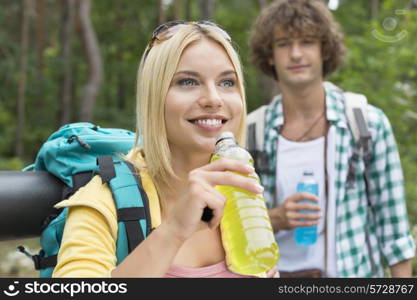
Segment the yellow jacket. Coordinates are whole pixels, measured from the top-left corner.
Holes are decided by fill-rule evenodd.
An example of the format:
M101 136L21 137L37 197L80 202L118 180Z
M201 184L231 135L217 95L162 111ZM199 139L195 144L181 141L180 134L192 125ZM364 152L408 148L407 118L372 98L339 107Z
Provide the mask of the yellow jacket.
M100 176L95 176L88 184L80 189L71 197L67 200L62 201L55 206L56 208L69 207L69 209L61 245L58 255L58 262L53 273L52 277L111 277L111 272L116 266L116 244L118 227L116 210L111 191L107 184L103 184ZM156 189L147 171L146 167L139 168L143 187L148 196L152 222L152 228L157 227L161 222L159 201ZM137 167L139 165L144 166L144 161L138 150L132 150L127 157L131 158L135 158L134 162Z

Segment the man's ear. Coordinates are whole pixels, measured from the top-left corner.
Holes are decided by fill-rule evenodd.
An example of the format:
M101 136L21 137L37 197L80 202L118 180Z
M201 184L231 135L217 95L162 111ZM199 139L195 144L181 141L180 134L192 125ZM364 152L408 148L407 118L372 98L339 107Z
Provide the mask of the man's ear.
M275 65L274 61L272 57L269 57L268 60L268 62L270 66L274 66Z

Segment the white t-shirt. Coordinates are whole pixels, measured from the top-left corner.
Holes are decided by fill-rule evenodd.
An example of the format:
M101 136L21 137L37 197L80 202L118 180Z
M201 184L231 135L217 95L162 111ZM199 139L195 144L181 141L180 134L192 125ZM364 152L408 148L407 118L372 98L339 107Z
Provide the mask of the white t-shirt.
M301 246L295 243L294 236L294 230L280 230L275 235L281 251L281 257L278 263L278 270L283 271L290 272L308 269L321 269L323 272L325 267L324 258L324 220L326 204L325 202L324 167L324 147L325 141L323 137L310 141L304 142L296 142L290 141L281 136L278 141L277 170L277 186L276 190L278 205L282 204L287 197L296 193L296 187L302 176L305 170L313 170L315 178L319 185L319 204L323 218L318 222L318 235L317 242L311 246ZM335 212L334 201L330 201L328 208L328 255L327 277L336 277L335 242ZM334 162L334 150L333 153L328 153L328 158ZM329 186L329 199L333 199L331 184ZM330 184L332 175L332 168L328 168ZM332 130L329 129L328 144L331 140ZM328 166L332 165L328 159ZM329 151L334 147L329 147Z

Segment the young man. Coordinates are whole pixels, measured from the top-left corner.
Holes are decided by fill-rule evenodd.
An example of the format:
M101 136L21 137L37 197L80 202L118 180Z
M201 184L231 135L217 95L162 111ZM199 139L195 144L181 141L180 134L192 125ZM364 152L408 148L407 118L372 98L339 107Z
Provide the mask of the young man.
M345 94L333 84L324 84L324 79L340 66L344 53L343 38L338 25L323 2L318 0L279 0L267 7L257 19L252 31L250 42L253 61L263 72L276 80L280 92L267 107L265 113L263 149L266 153L268 169L259 169L267 200L270 205L270 216L281 252L281 258L278 267L283 277L383 277L383 263L388 264L393 277L411 277L411 259L415 254L415 244L409 231L403 185L403 177L395 141L389 121L381 110L369 104L365 109L372 143L370 164L365 166L363 158L356 159L352 181L348 185L348 175L355 151L355 141L345 111ZM313 170L319 185L319 196L296 193L296 185L305 170ZM318 240L311 246L298 246L294 240L294 228L318 225ZM311 200L318 204L307 204L299 200ZM313 210L310 214L303 214L301 210ZM366 181L365 174L370 174Z

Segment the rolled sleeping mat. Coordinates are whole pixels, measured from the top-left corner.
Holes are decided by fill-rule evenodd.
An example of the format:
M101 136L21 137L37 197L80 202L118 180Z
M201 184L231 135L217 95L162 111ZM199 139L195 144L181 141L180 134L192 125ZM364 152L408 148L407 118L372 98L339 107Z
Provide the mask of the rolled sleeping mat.
M43 171L30 171L26 172L20 171L0 171L0 240L10 240L28 238L38 236L41 234L43 224L47 217L57 212L53 206L61 200L64 184L59 179L47 172Z

